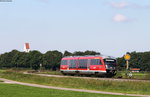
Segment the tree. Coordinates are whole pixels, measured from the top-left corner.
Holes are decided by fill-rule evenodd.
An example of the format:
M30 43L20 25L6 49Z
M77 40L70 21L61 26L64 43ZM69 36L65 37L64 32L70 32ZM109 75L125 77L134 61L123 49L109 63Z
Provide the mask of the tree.
M20 51L14 50L10 51L12 52L5 53L0 56L0 61L1 67L5 67L9 68L13 67L12 58L13 60L14 55L15 55Z
M12 61L13 67L17 67L18 69L18 67L23 68L30 68L30 64L29 61L31 60L29 54L30 53L21 52L17 52L12 59Z
M28 60L31 68L35 70L38 70L40 68L40 64L43 62L42 57L42 53L39 53L41 52L34 50L36 51L30 51L29 53L29 57L28 55L29 59L30 60Z
M63 56L65 57L66 56L72 56L73 54L71 52L65 51Z
M43 56L43 64L46 69L50 69L51 67L52 70L56 70L56 68L59 68L61 59L63 55L62 53L56 50L54 51L50 51L46 52Z
M74 52L73 54L74 56L78 56L91 55L100 55L100 53L99 52L91 51L88 50L84 52L78 51Z
M88 50L84 52L84 55L100 55L100 52L90 51Z

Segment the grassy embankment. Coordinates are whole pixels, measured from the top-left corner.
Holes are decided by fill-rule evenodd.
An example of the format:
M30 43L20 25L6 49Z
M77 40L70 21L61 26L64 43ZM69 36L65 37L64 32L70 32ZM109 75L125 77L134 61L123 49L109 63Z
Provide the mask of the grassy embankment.
M150 80L150 73L146 73L142 72L143 73L140 72L138 73L132 73L132 79L146 80ZM37 73L42 74L58 75L62 75L60 71L42 71ZM114 78L120 78L118 77L122 76L122 78L127 78L127 79L130 77L126 76L126 73L121 71L119 72L118 73L115 77L114 75ZM95 77L94 75L93 77ZM91 77L92 77L92 76L91 75Z
M109 95L100 94L90 93L80 92L66 91L60 90L48 89L40 88L25 86L13 84L6 84L0 83L0 97L131 97L129 96L125 96Z
M18 69L14 68L12 69L0 70L0 72L3 71L3 72L6 71L19 72L23 72L21 73L26 72L32 73L43 74L58 75L62 75L63 74L59 71L44 70L42 70L39 72L33 70L25 69ZM149 80L150 80L150 73L142 72L138 72L140 73L132 73L133 77L132 75L132 79L141 79L142 81L142 79L146 80L144 79ZM113 77L116 78L121 78L119 77L124 78L130 78L126 76L126 72L124 71L118 71L116 76ZM92 76L90 77L94 77L96 76Z
M150 80L150 73L143 72L140 72L136 73L132 73L132 79L136 79L145 80ZM40 72L36 72L40 74L44 74L57 75L62 75L60 71L52 71L48 70L44 70ZM128 78L130 77L126 76L126 72L124 71L118 71L117 75L113 77L116 78L120 78L120 77L124 78ZM91 76L94 77L96 76Z
M63 87L70 88L86 89L91 90L96 90L112 92L128 93L135 94L143 94L150 95L150 82L144 82L122 81L119 82L119 81L98 80L92 79L73 78L64 78L50 77L46 77L34 75L18 73L14 72L10 72L6 71L8 72L0 72L0 77L9 79L24 82L33 83L46 85L53 86Z
M132 73L132 79L136 79L145 80L150 80L150 73L142 72L134 72L136 73ZM124 78L128 78L130 77L126 76L126 72L124 71L121 71L117 72L117 75L113 77L116 78L120 77Z

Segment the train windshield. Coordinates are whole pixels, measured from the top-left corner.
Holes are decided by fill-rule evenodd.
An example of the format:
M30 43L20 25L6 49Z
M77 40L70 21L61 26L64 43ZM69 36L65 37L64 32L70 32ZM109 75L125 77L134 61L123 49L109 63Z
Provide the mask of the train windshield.
M116 60L112 59L104 59L105 65L116 65Z

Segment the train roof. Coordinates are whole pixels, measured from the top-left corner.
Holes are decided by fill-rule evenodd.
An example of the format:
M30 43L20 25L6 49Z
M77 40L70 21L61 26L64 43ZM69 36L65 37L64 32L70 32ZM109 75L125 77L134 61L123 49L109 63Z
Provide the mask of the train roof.
M83 56L67 56L62 58L72 58L85 57L100 57L104 59L110 58L111 59L116 59L116 58L112 56L100 55L87 55Z

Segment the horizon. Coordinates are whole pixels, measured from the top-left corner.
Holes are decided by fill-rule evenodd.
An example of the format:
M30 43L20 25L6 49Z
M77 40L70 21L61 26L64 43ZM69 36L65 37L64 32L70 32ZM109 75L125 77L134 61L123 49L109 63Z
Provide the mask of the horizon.
M75 52L85 52L85 51L90 51L90 50L85 50L85 51L73 51L73 52L66 50L65 51L59 51L59 50L49 50L45 52L42 52L38 50L31 50L31 49L29 49L30 50L29 52L31 52L31 51L39 51L40 53L44 54L49 51L58 51L58 52L61 52L63 54L65 53L65 51L67 51L71 53L75 53ZM145 52L150 52L150 51L143 51L143 52L131 51L131 52L127 52L121 56L118 56L116 57L117 56L107 55L100 52L97 52L97 53L100 53L100 55L104 55L104 56L111 56L116 58L124 57L124 55L126 55L128 53L136 52L136 53L145 53ZM27 52L22 50L22 51L20 51L16 49L13 49L11 51L5 52L4 53L0 53L0 56L1 54L5 54L6 53L12 52L13 50L16 50L20 52ZM96 52L96 51L95 52Z

